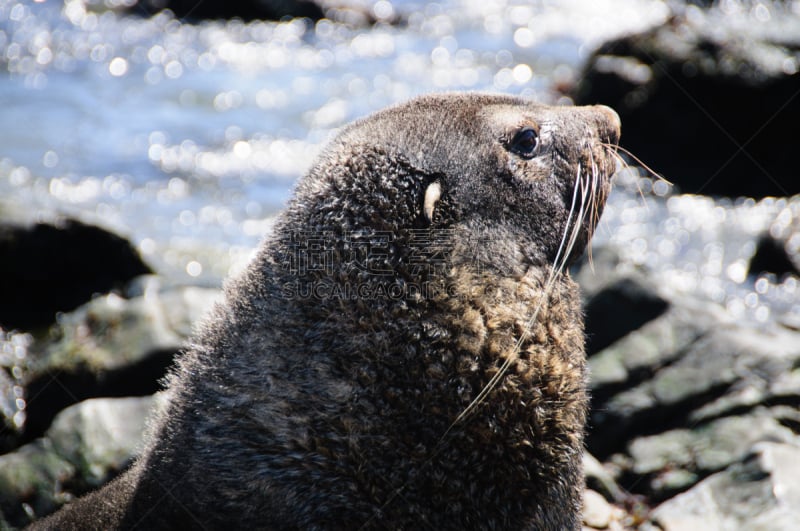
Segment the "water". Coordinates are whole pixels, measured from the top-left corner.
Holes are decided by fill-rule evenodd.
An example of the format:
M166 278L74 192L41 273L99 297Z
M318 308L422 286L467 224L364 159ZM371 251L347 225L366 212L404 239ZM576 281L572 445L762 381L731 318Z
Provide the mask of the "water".
M778 278L770 274L762 274L756 278L748 274L748 265L756 249L758 237L768 232L777 237L785 236L791 221L800 219L800 196L789 198L768 198L758 201L751 199L713 199L705 196L672 194L665 182L639 176L640 170L625 170L618 176L616 192L609 202L593 241L594 245L610 244L619 249L626 262L649 270L663 292L693 296L713 302L726 309L731 319L750 322L757 325L778 322L796 327L800 324L800 283L794 275ZM644 197L636 194L641 190L650 193Z
M604 40L666 22L674 4L651 0L570 0L562 1L446 0L439 3L382 0L372 5L377 14L393 11L407 17L408 25L355 29L330 22L206 22L191 26L164 14L148 19L128 17L98 7L101 0L31 1L0 0L0 181L0 204L22 205L46 218L56 211L101 224L129 237L149 263L176 280L216 284L249 255L324 142L343 124L385 106L424 92L448 90L490 90L527 96L551 103L570 103L554 88L574 84L583 60ZM647 187L643 196L621 185L612 196L597 242L619 243L631 261L653 269L669 288L700 295L727 308L737 318L767 321L777 316L800 315L795 279L747 279L743 268L753 251L754 240L785 208L797 214L797 202L776 201L729 203L671 194L646 180L631 178ZM714 16L735 16L741 27L762 33L777 25L783 34L800 35L798 1L781 4L723 1Z

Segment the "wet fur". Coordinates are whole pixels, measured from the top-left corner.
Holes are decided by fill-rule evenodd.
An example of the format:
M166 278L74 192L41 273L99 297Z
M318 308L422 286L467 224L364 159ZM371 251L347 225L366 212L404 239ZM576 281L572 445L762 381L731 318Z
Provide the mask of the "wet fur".
M522 529L555 530L580 529L583 439L587 402L582 316L577 288L563 268L586 247L604 203L614 159L601 142L617 143L618 125L603 108L549 108L511 97L480 95L429 96L379 113L343 130L300 183L286 211L246 272L226 285L224 300L207 319L170 376L171 405L155 422L148 449L130 470L105 488L73 503L33 527L65 529ZM522 123L541 126L541 153L527 161L509 152L507 143ZM323 234L325 263L299 271L290 267L298 251ZM372 296L302 296L308 286L325 286L328 294L345 286L367 286ZM372 252L357 261L359 245L368 245ZM441 197L430 199L430 186L440 186Z

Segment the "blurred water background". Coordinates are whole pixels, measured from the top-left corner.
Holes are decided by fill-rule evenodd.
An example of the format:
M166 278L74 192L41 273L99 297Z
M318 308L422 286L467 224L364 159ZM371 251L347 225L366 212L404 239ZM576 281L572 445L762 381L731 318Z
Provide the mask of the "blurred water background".
M379 1L366 4L378 20L399 14L406 22L355 28L325 20L273 22L209 21L186 23L166 12L147 18L125 14L100 0L0 0L0 197L5 208L23 208L47 220L55 213L67 214L109 228L129 238L153 267L176 281L217 285L250 254L327 138L345 123L385 106L425 92L451 90L480 90L518 94L550 103L571 104L561 89L574 85L588 56L604 40L666 23L674 6L660 0L505 0ZM617 244L632 263L651 268L666 287L715 301L735 317L766 323L776 318L800 323L800 288L795 277L748 277L747 264L754 251L756 236L797 218L798 202L786 199L715 199L674 193L669 186L632 167L621 174L594 245ZM800 2L722 2L712 10L712 16L738 17L743 31L800 33Z

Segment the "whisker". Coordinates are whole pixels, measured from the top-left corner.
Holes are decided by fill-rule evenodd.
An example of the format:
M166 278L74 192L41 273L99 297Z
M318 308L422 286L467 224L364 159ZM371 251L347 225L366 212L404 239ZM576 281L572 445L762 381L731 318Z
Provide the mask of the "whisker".
M612 144L605 143L601 143L604 147L611 148L615 151L619 150L625 154L633 159L637 164L643 168L652 176L662 181L671 186L674 184L651 168L629 150L621 146Z
M589 215L589 233L590 231L589 241L587 244L587 252L588 262L591 272L595 272L593 260L593 248L591 242L591 236L593 235L596 228L599 223L599 216L595 204L596 200L594 191L590 194L589 202L591 211Z
M656 176L660 180L662 180L672 187L672 184L663 177L657 174L638 159L627 150L616 145L601 143L603 147L607 148L608 152L626 169L632 167L617 151L617 149L622 149L630 156L635 159L651 174ZM636 187L638 193L646 210L650 210L642 189L637 182Z
M604 148L608 150L607 152L625 169L630 168L630 163L623 157L618 153L616 149L611 149L611 145L605 144L601 144Z
M592 151L590 151L591 165L592 169L591 182L589 193L588 203L590 208L589 212L588 235L589 241L587 251L590 269L594 272L591 238L599 222L599 211L597 201L597 197L599 186L598 178L599 174L599 170Z
M573 249L579 235L583 222L586 218L586 213L585 208L587 204L587 189L593 192L594 188L589 181L590 177L587 173L585 180L581 177L580 168L579 164L579 173L576 177L576 182L575 186L576 190L580 185L581 193L581 205L574 221L568 249L563 258L563 262L558 266L559 272L563 271L566 267L566 261Z
M479 405L494 388L508 370L510 366L517 358L523 344L529 337L545 299L549 294L557 276L564 268L569 254L573 247L580 229L580 224L576 221L570 235L570 224L573 218L578 195L578 187L576 183L564 233L562 237L560 245L544 286L542 298L539 299L532 315L527 321L522 333L499 369L479 393L456 418L441 437L440 442ZM576 219L580 220L583 214L583 201ZM579 163L576 179L580 183L581 167Z
M553 266L555 267L562 255L567 237L567 233L569 230L570 223L573 218L578 192L578 184L581 183L581 166L579 163L576 178L576 182L573 191L573 195L569 212L567 218L567 225L555 258ZM567 251L565 255L569 254Z

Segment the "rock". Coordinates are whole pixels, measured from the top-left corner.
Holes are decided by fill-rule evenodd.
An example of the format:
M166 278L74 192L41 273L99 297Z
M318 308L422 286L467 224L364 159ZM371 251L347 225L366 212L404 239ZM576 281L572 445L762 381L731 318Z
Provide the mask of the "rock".
M759 238L755 252L749 263L748 274L755 276L764 273L770 273L778 277L789 275L800 277L800 196L790 199L770 226L768 231Z
M195 287L184 287L159 291L158 279L154 277L152 285L145 288L142 295L128 299L112 294L97 298L73 313L62 315L57 324L51 331L51 340L37 361L35 370L62 370L73 373L78 367L86 367L94 372L115 370L138 362L151 353L179 348L191 332L193 325L203 317L219 294L219 290Z
M312 20L318 20L324 17L324 12L318 3L311 1L295 0L208 0L201 2L190 0L139 0L131 10L132 13L149 15L168 8L177 18L195 20L240 18L245 21L258 20L279 20L285 17L290 18L308 18Z
M399 22L391 4L376 7L376 0L208 0L201 2L194 0L138 0L127 12L140 15L151 15L168 8L177 18L193 21L216 19L240 19L244 21L263 20L282 20L298 18L304 18L314 21L326 18L356 26L363 26L379 22L390 23Z
M794 373L800 360L800 334L777 327L768 330L742 327L732 323L717 323L716 327L708 329L700 338L672 355L669 363L631 387L620 386L616 393L595 405L588 445L593 454L604 460L611 452L623 450L613 443L631 439L635 436L648 435L738 412L746 411L761 402L774 399L782 401L800 400L800 389L790 387L793 380L785 380L786 376ZM775 387L782 379L790 385Z
M622 503L627 499L627 495L617 484L614 477L597 459L587 452L584 452L583 461L583 465L586 478L587 487L592 490L596 491L607 499L618 503Z
M646 411L655 406L655 400L651 388L653 380L659 378L660 371L683 357L693 344L728 318L712 305L691 299L674 299L664 314L618 340L602 351L589 358L590 382L593 398L592 424L594 428L589 433L588 444L590 451L603 458L620 449L619 443L632 433L640 434L649 429L649 420L644 412L639 419L638 410Z
M621 145L675 184L684 192L728 196L788 196L800 192L794 152L786 147L786 138L793 138L796 118L800 113L800 98L795 97L800 86L797 55L800 48L800 24L776 25L780 18L797 20L797 16L777 2L769 3L775 27L771 27L752 18L752 11L729 16L719 4L705 11L692 5L676 13L667 25L605 43L593 54L571 97L578 104L604 103L616 109L625 125Z
M616 530L639 529L638 523L645 522L649 511L642 496L633 495L623 489L618 485L614 476L607 466L601 463L588 452L584 452L583 463L586 479L586 487L584 501L584 529L605 529Z
M141 295L128 299L112 294L96 298L72 313L62 315L57 325L52 328L49 340L33 347L25 378L27 420L24 429L25 441L41 435L58 411L78 401L97 396L140 396L153 393L159 389L161 379L191 332L193 326L208 311L219 294L219 290L193 287L185 287L159 291L158 280L153 276Z
M629 514L621 508L610 503L600 494L590 489L584 490L582 519L584 531L595 530L622 531L632 530L637 528L634 522L638 520L636 516Z
M140 447L145 427L145 421L158 399L164 400L162 394L143 397L89 399L64 410L54 420L53 425L46 431L46 436L52 443L53 450L76 467L76 473L82 483L95 487L107 481L111 475L121 470L125 466Z
M587 339L587 353L591 355L605 348L618 339L664 313L670 305L662 298L639 277L629 276L618 280L593 296L588 302L585 309L585 323Z
M580 285L582 296L585 304L601 291L615 282L632 275L643 274L640 270L636 269L628 262L624 261L621 250L610 244L592 248L591 259L589 253L585 253L570 269L570 273L575 281Z
M57 506L57 486L75 475L75 467L67 461L53 452L48 441L38 440L24 446L12 453L0 456L0 510L7 526L21 527L30 522L31 515L47 513Z
M585 526L596 529L607 529L611 523L614 513L614 507L609 504L600 494L592 490L586 490L584 494L583 522Z
M800 446L770 442L762 442L753 447L753 452L744 460L707 478L688 491L662 504L653 511L653 518L664 531L681 531L689 529L701 529L709 531L736 529L744 529L756 531L794 531L800 521L800 484L797 480L800 475Z
M774 418L769 409L759 407L751 414L718 419L702 425L672 430L659 434L635 439L629 444L629 452L633 459L633 473L649 478L649 494L651 499L662 500L696 483L698 479L723 469L743 459L755 443L764 441L779 442L800 446L800 438Z
M766 234L759 238L755 252L749 264L748 271L749 275L758 275L762 273L771 273L779 277L789 274L800 277L800 272L787 251L785 242L781 241Z
M141 444L147 416L155 404L163 403L164 397L152 397L86 400L61 412L43 438L35 440L12 453L0 456L0 511L10 526L21 527L38 517L50 513L69 500L109 480L123 469L131 460Z
M128 241L101 228L66 218L48 224L15 219L0 221L0 291L3 295L3 302L0 306L0 327L7 329L17 328L27 330L48 325L53 322L57 312L72 310L90 299L94 294L105 293L122 286L136 276L149 273L150 269Z

